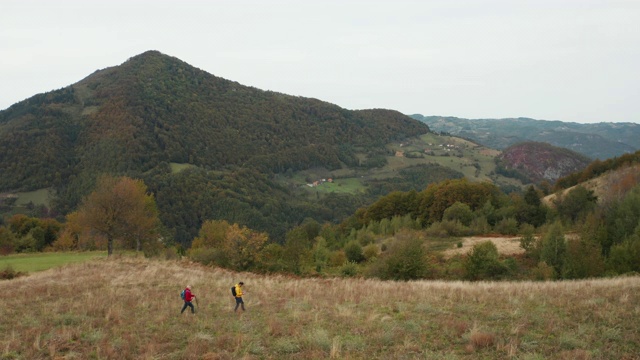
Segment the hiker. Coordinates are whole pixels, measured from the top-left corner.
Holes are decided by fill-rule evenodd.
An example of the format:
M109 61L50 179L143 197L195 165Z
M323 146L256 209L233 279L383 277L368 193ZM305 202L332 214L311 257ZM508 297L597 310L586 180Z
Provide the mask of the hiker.
M184 312L187 307L190 307L191 309L192 314L194 314L195 310L194 306L191 301L196 297L195 295L191 293L191 286L187 285L184 291L184 305L181 311L181 315Z
M235 292L233 295L235 296L236 304L234 311L235 313L240 305L243 312L244 311L245 311L244 303L242 297L243 293L242 291L242 287L244 284L243 282L239 282L239 283L235 285Z

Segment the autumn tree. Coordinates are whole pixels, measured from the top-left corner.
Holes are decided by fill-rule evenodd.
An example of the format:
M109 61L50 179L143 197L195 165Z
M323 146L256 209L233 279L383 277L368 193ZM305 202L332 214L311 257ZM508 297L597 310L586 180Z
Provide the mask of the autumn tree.
M84 199L78 210L78 221L81 226L88 228L93 233L106 237L107 241L108 255L113 253L113 240L120 240L130 244L135 243L136 250L140 250L141 241L151 241L157 237L159 224L158 215L153 195L147 192L147 188L143 181L124 177L117 178L109 176L103 176L99 180L95 190Z
M208 220L203 223L198 236L193 240L191 249L189 253L190 257L197 261L205 263L212 263L220 266L242 271L251 269L256 267L259 261L259 256L268 238L266 233L258 232L237 224L231 224L224 220Z

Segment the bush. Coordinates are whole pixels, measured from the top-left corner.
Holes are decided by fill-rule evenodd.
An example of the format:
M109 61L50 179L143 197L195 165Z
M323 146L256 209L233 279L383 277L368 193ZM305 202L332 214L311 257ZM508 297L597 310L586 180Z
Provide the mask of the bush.
M543 261L538 263L537 267L532 270L532 275L533 279L542 281L555 279L556 273L553 267L549 265Z
M7 280L9 280L17 277L26 275L26 273L22 272L16 271L9 265L8 265L1 271L0 272L0 279Z
M473 219L473 213L469 206L469 205L460 202L456 202L444 211L442 219L447 220L459 221L462 225L466 226L470 225Z
M351 241L345 246L344 251L345 253L348 261L357 263L361 262L365 260L362 247L358 241Z
M358 275L359 271L358 266L355 262L350 261L342 266L340 270L341 275L345 277L353 277L357 275Z
M535 229L532 225L528 224L522 224L520 231L521 236L520 241L520 247L525 250L525 251L529 256L534 249L536 241L535 234Z
M624 274L632 272L640 272L640 240L633 241L631 240L627 240L622 243L612 247L607 262L607 268L612 272L618 274Z
M222 267L225 267L229 264L223 252L217 249L211 248L197 248L195 249L190 249L188 252L188 257L192 260L199 263L206 265L214 265Z
M336 267L344 265L347 261L346 253L342 250L337 250L330 253L328 261L328 265L331 267Z
M516 219L511 217L509 218L504 218L498 222L495 226L495 230L499 233L505 235L516 235L518 232L518 223Z
M380 254L380 249L378 245L374 244L369 244L363 248L363 255L367 261L372 261L377 258Z
M490 241L485 241L474 246L464 262L465 272L465 277L470 280L477 280L495 278L507 272L507 268L499 260L499 254L496 245Z
M428 236L444 238L449 237L454 237L467 236L472 234L471 229L464 225L460 221L456 220L444 220L441 222L436 222L433 224L425 231Z
M404 280L410 280L424 278L429 275L429 264L423 238L419 236L419 233L411 231L401 231L389 245L387 250L371 265L367 274L371 276L383 279Z

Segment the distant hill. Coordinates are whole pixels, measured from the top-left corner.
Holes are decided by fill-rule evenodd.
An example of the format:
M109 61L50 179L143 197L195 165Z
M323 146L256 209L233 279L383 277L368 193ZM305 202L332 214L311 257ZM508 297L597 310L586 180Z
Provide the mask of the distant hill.
M528 141L545 142L560 147L566 148L582 154L592 159L605 159L640 150L640 124L630 123L610 123L582 124L569 122L537 120L525 118L491 119L468 119L452 117L430 116L415 114L412 117L425 123L435 132L442 132L469 139L494 149L504 149L511 145L521 142Z
M591 162L587 157L570 150L550 145L545 143L533 142L524 142L509 147L502 152L496 159L499 168L497 171L502 171L504 175L511 173L519 175L524 181L528 180L534 183L539 183L543 181L553 183L560 178L583 169Z

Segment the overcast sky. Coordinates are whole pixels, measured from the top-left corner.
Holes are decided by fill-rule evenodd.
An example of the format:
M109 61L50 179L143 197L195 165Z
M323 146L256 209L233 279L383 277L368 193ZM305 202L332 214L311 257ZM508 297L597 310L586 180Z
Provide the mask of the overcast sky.
M36 94L72 85L96 70L121 64L131 57L148 50L156 50L175 57L217 76L262 89L324 100L348 109L387 108L410 114L438 115L471 118L529 117L537 119L579 122L640 122L640 0L506 0L340 1L336 0L296 1L173 1L163 0L131 1L59 1L1 0L0 5L0 110Z

